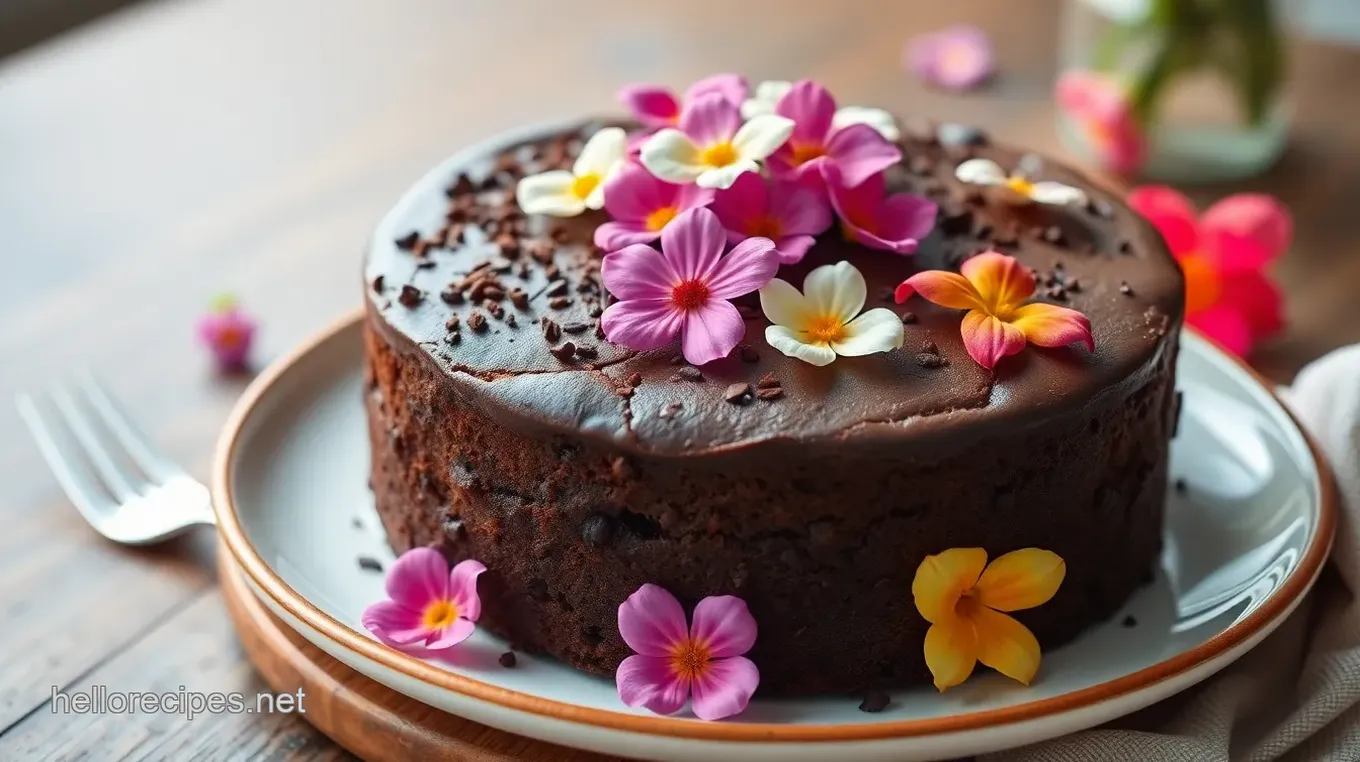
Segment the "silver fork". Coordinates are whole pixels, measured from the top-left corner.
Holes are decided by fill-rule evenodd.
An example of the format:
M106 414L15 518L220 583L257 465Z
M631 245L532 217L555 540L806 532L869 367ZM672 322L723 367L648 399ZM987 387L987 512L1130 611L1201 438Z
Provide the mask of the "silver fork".
M208 489L158 450L142 435L87 371L75 382L75 394L65 384L51 388L47 406L27 393L16 397L18 410L58 482L84 518L96 531L115 542L132 545L145 545L168 539L196 526L215 524ZM54 407L58 415L43 414L42 407Z

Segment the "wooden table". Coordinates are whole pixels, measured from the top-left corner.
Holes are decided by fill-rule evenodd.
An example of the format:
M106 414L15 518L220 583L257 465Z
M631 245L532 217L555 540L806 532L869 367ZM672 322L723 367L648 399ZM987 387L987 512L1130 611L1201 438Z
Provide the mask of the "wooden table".
M359 252L372 225L404 188L432 163L466 143L520 123L610 108L612 93L627 80L679 83L719 70L743 71L755 79L816 76L849 102L982 124L1000 136L1056 152L1049 92L1055 64L1057 0L975 0L965 3L785 0L644 3L615 0L409 0L379 3L368 0L188 0L142 4L0 65L0 321L0 399L40 387L81 365L96 368L164 447L196 474L205 477L215 434L244 382L214 377L193 339L192 323L214 292L235 290L263 323L258 357L275 357L359 301ZM100 757L344 759L348 754L294 716L61 715L50 711L51 692L104 684L115 690L264 691L236 640L215 585L212 535L206 532L145 551L115 547L88 529L63 497L6 402L0 409L0 760L60 758L97 747ZM1268 374L1286 381L1301 364L1338 345L1360 340L1360 212L1360 106L1346 97L1360 77L1360 53L1305 43L1296 56L1297 119L1294 148L1278 169L1250 186L1280 194L1298 214L1298 244L1276 270L1289 294L1290 331L1255 358ZM985 94L950 96L926 92L898 67L903 40L962 17L985 26L995 37L1003 73ZM504 736L503 747L541 758L530 743Z

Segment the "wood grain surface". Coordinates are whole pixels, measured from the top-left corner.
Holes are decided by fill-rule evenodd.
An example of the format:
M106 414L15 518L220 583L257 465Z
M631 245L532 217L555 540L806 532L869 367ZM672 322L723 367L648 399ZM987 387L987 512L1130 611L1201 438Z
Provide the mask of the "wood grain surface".
M1056 57L1058 0L970 0L958 3L787 0L628 2L617 0L168 0L141 4L0 63L0 399L41 389L81 366L93 367L165 449L196 475L205 477L215 435L245 379L215 377L193 340L193 321L214 293L234 290L263 323L257 357L272 359L359 302L359 252L376 219L428 166L463 145L521 123L612 108L612 94L626 81L686 82L717 70L743 71L754 79L817 77L846 102L982 124L1001 138L1058 154L1049 97ZM0 414L0 759L338 759L348 755L295 715L54 715L51 692L105 684L112 690L267 690L243 654L216 586L213 537L208 532L145 551L112 546L86 527L57 488L7 401ZM1295 127L1290 151L1277 169L1243 187L1278 193L1297 213L1298 244L1275 270L1287 290L1290 329L1253 358L1266 374L1285 381L1304 363L1336 346L1360 340L1360 213L1360 102L1351 97L1360 78L1360 52L1304 41L1294 50ZM980 24L995 38L1002 73L987 91L959 97L926 91L900 70L900 46L913 34L961 20ZM489 753L548 759L539 746L506 736L490 742ZM1233 188L1201 190L1203 200Z

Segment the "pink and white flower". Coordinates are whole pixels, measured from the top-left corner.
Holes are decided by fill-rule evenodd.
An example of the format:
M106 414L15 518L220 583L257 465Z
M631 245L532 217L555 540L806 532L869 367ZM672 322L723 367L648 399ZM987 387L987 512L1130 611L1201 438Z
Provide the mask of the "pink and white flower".
M421 547L405 552L391 567L386 578L386 590L390 599L370 605L361 615L362 624L383 643L396 649L422 656L450 648L471 637L482 610L476 587L477 579L487 568L476 560L464 560L451 569L443 555L434 549Z
M619 607L619 632L635 655L626 658L615 673L619 698L630 707L642 706L653 712L668 715L679 711L692 696L692 712L701 720L718 720L744 712L759 683L759 670L745 655L755 644L758 628L744 601L734 596L712 596L704 598L694 609L692 624L687 625L684 609L670 592L654 584L644 584Z
M695 82L686 92L683 99L677 97L670 89L660 85L648 84L630 84L620 90L617 97L628 109L631 114L643 127L654 129L675 126L686 104L707 93L716 93L738 106L746 100L747 84L743 76L735 74L717 74Z
M199 338L212 354L219 369L228 372L238 371L246 368L256 328L254 320L242 310L234 297L224 296L215 300L207 314L200 318L197 327Z
M775 104L775 113L793 121L794 129L786 142L766 162L772 176L780 180L801 181L811 178L820 182L821 169L833 164L839 171L840 183L853 187L901 160L901 150L868 124L853 124L835 128L832 123L837 110L836 102L827 89L812 81L804 80L794 84Z
M775 254L782 264L791 264L800 261L815 241L816 236L826 231L832 224L831 208L824 195L804 186L777 181L770 183L757 174L747 173L739 177L729 189L718 191L711 207L727 230L729 242L734 244L752 236L773 239L775 246Z
M1146 141L1137 115L1125 89L1119 82L1093 71L1066 71L1058 80L1055 90L1057 103L1071 121L1096 162L1114 172L1129 173L1138 169L1143 162L1146 150Z
M680 334L684 359L697 366L729 355L745 335L745 322L729 300L757 290L773 278L779 266L772 241L762 237L746 238L723 257L727 235L715 213L701 206L681 213L661 231L661 252L646 244L634 244L605 256L601 273L606 289L618 300L602 314L601 325L609 341L641 351L662 348Z
M938 209L937 205L924 197L907 193L899 193L885 196L886 182L881 172L853 187L848 187L840 181L838 170L833 164L825 169L831 203L840 220L846 238L869 247L901 254L913 254L921 240L933 229Z
M887 140L895 143L900 139L901 133L896 120L888 111L876 108L855 106L846 106L838 108L832 118L831 125L834 130L854 124L867 124L875 129ZM747 119L764 114L773 114L777 103L793 87L793 83L788 81L764 81L758 84L753 94L741 104L742 116Z
M905 53L905 62L909 70L927 84L946 90L957 91L971 90L986 81L994 72L994 61L991 42L985 32L975 26L953 26L938 32L917 37L909 43Z
M794 128L793 122L787 118L771 115L760 116L743 123L738 106L717 92L709 92L694 99L681 113L676 128L663 128L642 145L640 161L658 179L677 184L693 183L705 188L729 188L741 173L757 171L764 160L788 139Z
M626 136L622 128L608 127L597 131L584 145L571 170L553 170L521 178L516 187L516 201L526 214L542 214L561 217L577 216L588 209L597 210L604 205L604 185L624 164L626 148Z
M629 163L604 188L604 208L612 220L599 225L594 234L594 244L609 253L629 245L650 243L660 238L662 230L682 212L694 208L708 206L714 199L714 190L691 185L677 185L657 179L641 166Z

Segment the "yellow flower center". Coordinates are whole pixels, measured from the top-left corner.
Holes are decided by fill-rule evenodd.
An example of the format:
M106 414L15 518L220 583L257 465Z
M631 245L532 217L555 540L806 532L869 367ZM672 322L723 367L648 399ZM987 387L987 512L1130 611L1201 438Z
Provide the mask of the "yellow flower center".
M810 320L805 331L814 342L827 344L838 341L844 338L846 333L845 325L837 315L819 315Z
M423 616L424 625L430 629L436 630L445 628L453 624L458 616L458 609L456 604L451 601L437 600L429 605L425 610Z
M601 182L601 176L595 173L588 173L576 177L571 187L570 191L573 196L583 200L587 199L594 191Z
M792 166L799 166L805 163L826 155L825 149L824 145L812 143L803 143L793 145L793 149Z
M1219 299L1221 292L1221 282L1216 269L1204 256L1197 253L1191 253L1180 258L1179 263L1183 271L1186 283L1186 309L1188 313L1196 313L1214 305Z
M644 224L647 230L655 232L662 230L678 213L678 209L673 206L669 206L660 208L648 214L645 219Z
M737 151L730 142L719 142L704 149L701 155L700 160L703 165L716 168L726 167L736 162L739 157Z
M773 239L778 239L782 233L782 224L779 220L769 216L765 216L752 221L748 226L747 232L749 236L758 237L763 237Z
M1024 196L1028 197L1031 193L1033 189L1033 183L1027 178L1021 175L1012 175L1007 178L1006 185L1009 189Z
M954 607L954 612L956 616L962 619L969 620L975 617L982 606L976 594L976 588L970 588L962 593L959 598Z
M683 311L698 309L707 303L709 296L709 288L705 282L698 280L687 280L674 286L672 292L671 299L674 306Z
M672 649L670 656L671 666L675 674L686 680L692 681L701 676L706 670L711 657L711 653L707 645L691 638L687 638Z

